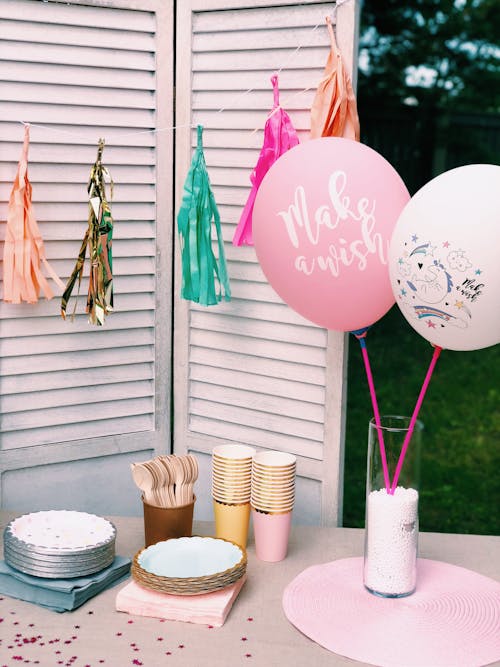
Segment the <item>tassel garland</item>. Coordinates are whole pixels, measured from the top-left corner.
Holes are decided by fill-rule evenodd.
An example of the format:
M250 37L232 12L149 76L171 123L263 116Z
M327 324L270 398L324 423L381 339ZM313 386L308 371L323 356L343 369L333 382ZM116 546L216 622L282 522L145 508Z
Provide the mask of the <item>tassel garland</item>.
M41 262L49 275L60 288L64 290L64 285L46 259L44 244L35 216L32 203L32 187L28 177L28 152L30 136L29 125L26 123L23 147L16 176L10 196L8 207L4 253L4 287L3 300L9 303L18 304L22 302L37 303L39 295L41 289L47 299L51 299L54 294L41 270Z
M91 170L87 189L89 200L89 206L88 225L74 269L69 279L61 301L61 316L65 319L68 302L77 281L79 293L88 246L90 263L89 286L88 290L86 311L88 315L89 323L100 326L104 323L106 317L113 309L112 243L113 225L110 206L106 198L105 182L110 183L110 200L113 195L113 182L107 168L102 165L102 154L104 147L104 140L100 138L96 161ZM72 317L74 318L76 307L76 300Z
M252 228L252 213L258 189L264 177L272 165L277 161L280 156L299 143L299 139L288 114L279 104L279 98L278 77L274 74L271 78L274 94L274 104L273 109L266 122L264 130L264 142L256 165L250 176L252 187L235 232L233 239L233 245L237 246L246 245L253 245Z
M182 263L182 277L181 298L206 306L217 304L223 297L225 301L230 301L231 296L229 280L227 272L220 217L210 183L204 156L202 140L203 126L197 125L197 145L184 186L184 192L177 220L180 239ZM218 262L212 247L212 219L215 226L218 246Z
M331 47L323 77L318 86L311 110L311 138L328 137L342 137L353 140L360 141L360 127L356 100L349 75L343 62L342 57L337 45L330 17L326 17L327 27L330 35Z

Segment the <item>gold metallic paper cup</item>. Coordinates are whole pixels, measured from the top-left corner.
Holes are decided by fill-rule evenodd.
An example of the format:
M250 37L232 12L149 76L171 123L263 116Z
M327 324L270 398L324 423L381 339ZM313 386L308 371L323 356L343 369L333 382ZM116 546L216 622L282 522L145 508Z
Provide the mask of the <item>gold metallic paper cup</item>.
M225 504L214 500L213 503L215 523L215 537L229 540L236 543L246 550L250 513L250 503L238 504Z

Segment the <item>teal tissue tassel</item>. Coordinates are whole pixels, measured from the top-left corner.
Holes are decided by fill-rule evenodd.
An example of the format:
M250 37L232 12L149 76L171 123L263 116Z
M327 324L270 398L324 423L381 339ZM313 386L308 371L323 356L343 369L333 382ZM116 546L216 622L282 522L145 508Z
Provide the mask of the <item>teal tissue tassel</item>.
M184 186L183 198L177 218L178 229L180 237L182 264L182 279L181 298L207 306L216 304L223 299L230 302L231 296L222 236L220 217L210 184L203 151L202 136L203 126L197 125L197 145ZM215 225L218 247L218 261L213 251L211 235L212 219Z

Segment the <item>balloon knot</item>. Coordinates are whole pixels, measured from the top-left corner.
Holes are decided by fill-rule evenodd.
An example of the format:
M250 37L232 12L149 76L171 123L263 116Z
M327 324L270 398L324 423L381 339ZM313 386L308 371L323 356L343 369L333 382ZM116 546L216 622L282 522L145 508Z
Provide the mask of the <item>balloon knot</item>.
M368 331L370 327L366 327L356 330L352 330L351 333L359 340L366 338Z

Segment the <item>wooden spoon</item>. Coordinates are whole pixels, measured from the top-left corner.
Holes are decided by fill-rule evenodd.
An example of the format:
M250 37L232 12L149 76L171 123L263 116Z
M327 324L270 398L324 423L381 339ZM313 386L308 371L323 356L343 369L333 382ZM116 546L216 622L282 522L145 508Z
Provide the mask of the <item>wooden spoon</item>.
M193 488L194 484L198 478L199 471L197 459L193 455L189 454L186 457L186 461L189 471L186 477L186 503L192 502L194 496L193 492Z
M154 462L154 460L151 460L144 463L145 467L148 469L151 474L153 481L152 487L151 491L154 498L154 504L161 507L161 500L159 492L159 488L161 484L161 479L157 467Z
M153 493L152 489L154 484L154 480L149 470L144 463L132 463L131 467L133 479L138 488L142 490L146 502L150 504L153 502Z
M185 471L180 457L172 456L170 462L172 469L175 487L174 488L175 502L175 506L178 506L184 504L182 500L183 494L182 487L184 483Z
M161 456L157 457L157 460L162 469L163 483L161 490L163 501L163 505L166 507L171 507L175 505L174 485L174 475L170 461L171 455Z

